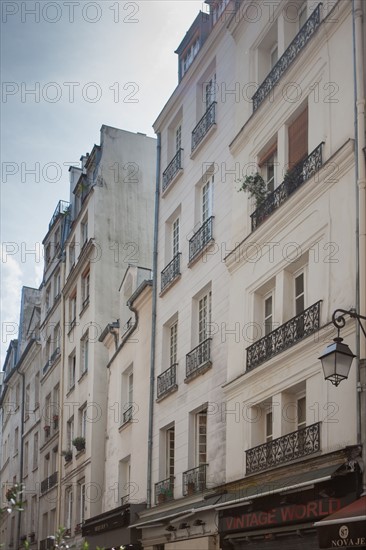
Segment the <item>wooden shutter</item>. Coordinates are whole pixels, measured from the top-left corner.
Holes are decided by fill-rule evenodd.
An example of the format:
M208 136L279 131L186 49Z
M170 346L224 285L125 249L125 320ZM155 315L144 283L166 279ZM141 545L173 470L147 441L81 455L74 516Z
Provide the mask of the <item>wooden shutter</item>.
M290 170L308 155L308 107L294 120L294 122L288 127L289 153L289 168Z

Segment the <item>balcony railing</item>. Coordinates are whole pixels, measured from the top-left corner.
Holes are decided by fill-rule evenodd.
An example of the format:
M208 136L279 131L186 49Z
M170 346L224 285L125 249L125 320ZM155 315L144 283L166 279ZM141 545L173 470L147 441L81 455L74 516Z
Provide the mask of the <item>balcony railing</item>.
M183 472L183 496L190 495L201 492L206 488L206 472L208 464L202 464L195 468Z
M321 301L318 301L298 315L294 317L253 344L247 348L246 365L246 370L248 371L262 364L269 359L294 345L319 329L320 323L320 307Z
M253 102L253 112L257 109L263 101L268 95L298 55L310 40L312 36L320 25L320 11L321 3L316 8L312 13L298 33L262 83L252 98Z
M157 399L169 393L173 389L177 388L176 378L177 364L174 364L157 377Z
M131 421L133 416L133 405L131 405L123 414L123 424L127 423Z
M174 499L174 477L172 476L155 484L155 504L166 502Z
M174 257L164 269L161 273L161 292L180 274L180 259L181 253L177 253Z
M251 228L253 232L258 227L278 208L306 181L312 177L322 166L322 151L323 141L314 151L291 170L285 177L284 181L271 193L265 199L251 215Z
M207 338L195 348L190 352L186 356L186 378L188 378L199 372L204 366L211 363L211 342L212 338Z
M317 452L321 450L320 433L321 422L300 429L261 445L257 446L246 451L246 475L274 467Z
M67 214L65 213L69 211L70 203L60 200L57 205L50 222L49 225L49 230L50 230L57 220L61 214Z
M183 148L179 148L175 155L163 173L162 189L163 193L167 188L176 175L182 168L182 154Z
M195 127L192 132L192 138L191 151L193 152L201 142L210 129L216 122L216 102L213 102L208 108L203 116Z
M205 247L213 238L213 221L214 217L212 216L207 219L191 238L189 241L189 261L191 262Z
M41 488L40 486L41 492L42 493L43 493L54 487L57 483L57 481L58 473L56 472L41 482Z

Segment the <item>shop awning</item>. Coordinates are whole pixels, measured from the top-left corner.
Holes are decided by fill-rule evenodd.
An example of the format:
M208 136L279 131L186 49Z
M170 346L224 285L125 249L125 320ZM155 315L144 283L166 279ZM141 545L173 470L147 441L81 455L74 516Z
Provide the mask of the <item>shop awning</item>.
M338 547L357 548L366 547L366 495L358 499L333 514L314 524L317 528L320 548L333 548Z

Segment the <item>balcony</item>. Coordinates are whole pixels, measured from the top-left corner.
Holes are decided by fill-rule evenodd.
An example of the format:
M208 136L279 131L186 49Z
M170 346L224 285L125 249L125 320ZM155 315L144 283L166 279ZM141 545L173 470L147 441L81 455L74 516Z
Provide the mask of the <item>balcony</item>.
M195 127L192 132L192 137L191 150L192 154L194 151L202 141L207 134L210 129L216 124L216 102L213 102L208 108L203 116Z
M161 293L180 275L180 259L181 253L177 253L174 257L164 269L161 273Z
M45 493L47 491L52 488L57 484L58 472L56 472L41 482L41 485L40 490L41 494Z
M214 217L212 216L207 219L195 233L189 241L189 262L192 262L205 248L210 242L213 238L213 221Z
M182 170L182 154L183 148L179 148L175 155L164 171L163 174L162 188L162 192L164 193L177 174Z
M167 395L178 388L176 381L176 376L177 368L178 364L174 364L157 377L157 400Z
M70 207L70 203L60 200L57 205L50 222L49 225L49 231L56 222L60 216L60 215L64 215L68 212Z
M174 477L172 476L155 484L155 504L159 504L170 501L174 499Z
M307 44L320 25L320 10L321 4L318 5L280 58L269 73L252 98L253 102L253 111L256 111L261 104L278 82L282 76Z
M314 151L291 170L285 177L284 181L271 193L267 197L251 215L251 230L254 231L277 209L305 182L313 176L322 166L322 147L324 143L323 141Z
M320 429L321 423L319 422L300 429L261 445L255 447L246 451L246 475L250 474L284 464L291 461L308 456L321 450L320 437Z
M203 374L207 369L211 367L211 342L212 338L207 338L195 348L190 352L186 356L186 380L194 377L199 374Z
M320 307L321 301L318 301L298 315L294 317L253 344L247 348L246 370L249 371L257 367L276 355L293 346L298 342L317 331L320 325Z
M202 464L195 468L183 472L183 496L192 495L196 493L201 492L206 488L206 472L208 464Z

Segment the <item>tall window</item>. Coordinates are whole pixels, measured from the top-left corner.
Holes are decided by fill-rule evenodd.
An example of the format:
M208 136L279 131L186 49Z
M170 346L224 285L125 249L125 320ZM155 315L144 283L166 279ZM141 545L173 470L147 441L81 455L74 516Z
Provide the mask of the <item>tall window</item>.
M265 417L266 425L266 433L265 431L266 442L268 442L272 441L273 437L273 415L272 411L268 411L270 412L267 412Z
M297 399L297 429L305 428L306 426L306 397L304 396L302 397Z
M84 246L88 239L88 220L86 216L81 223L81 246Z
M71 449L72 447L72 441L74 438L74 417L72 417L68 420L67 425L67 449Z
M209 331L211 320L211 291L210 291L200 299L198 303L198 332L199 344L206 340L209 336Z
M25 418L26 420L29 416L30 412L30 385L29 383L26 387L25 392Z
M132 420L133 408L133 368L131 365L126 371L122 373L122 397L121 401L122 405L122 422L124 423L128 422Z
M305 307L304 280L304 274L303 272L295 276L295 315L299 315L300 313L304 311Z
M34 407L35 409L39 407L39 402L40 396L39 398L40 379L40 375L38 371L35 376L34 387Z
M179 218L176 218L172 225L172 257L174 258L179 252Z
M216 74L214 74L209 81L205 82L204 81L205 91L205 103L206 111L210 106L215 100L216 98Z
M61 276L59 271L55 274L54 279L54 299L55 299L60 295L61 289Z
M89 335L88 330L83 337L81 341L81 374L87 372L88 368L89 347Z
M175 322L170 328L170 366L171 366L177 363L177 350L178 322Z
M60 350L60 346L61 334L60 324L59 323L55 326L53 339L54 341L54 350Z
M264 323L265 335L267 335L272 331L273 325L273 298L272 294L271 294L264 298Z
M87 406L85 405L80 409L79 414L79 426L80 436L86 438L87 418Z
M196 414L196 428L195 426L196 432L195 436L196 442L196 466L207 463L207 410L204 410Z
M89 303L90 291L90 272L89 270L84 274L83 273L81 281L82 299L82 307L84 308Z
M69 246L69 269L71 270L75 263L76 258L75 247L75 239L73 239Z
M175 447L175 430L174 426L166 430L166 477L168 478L174 476L174 469Z
M29 456L29 443L30 442L26 441L24 447L24 475L26 475L28 474Z
M181 124L179 124L176 129L175 132L175 149L177 153L181 147L182 143L182 129Z
M76 288L75 290L69 299L69 320L72 326L75 323L76 319L76 307L77 301Z
M46 313L48 312L51 307L51 286L49 286L46 290L45 300L46 308Z
M18 453L19 447L19 428L17 427L15 428L14 437L14 455Z
M73 388L75 386L76 370L76 356L75 349L72 354L69 357L69 389Z
M213 189L214 175L203 185L202 190L202 225L212 216L212 207Z
M34 435L33 442L33 470L37 468L38 466L38 445L39 447L38 440L39 436L37 431Z
M289 170L293 169L300 161L307 157L308 153L308 108L307 106L298 117L289 125L288 130L289 154Z
M261 175L266 183L268 192L274 191L276 184L276 177L277 155L277 141L273 146L269 148L259 161L259 166L261 171Z
M85 518L85 514L86 494L86 487L85 482L81 482L80 485L79 489L80 495L80 510L79 515L80 523L83 523Z
M65 492L65 499L66 507L65 520L66 526L65 524L66 529L71 529L72 527L73 513L73 496L72 487L68 487Z

